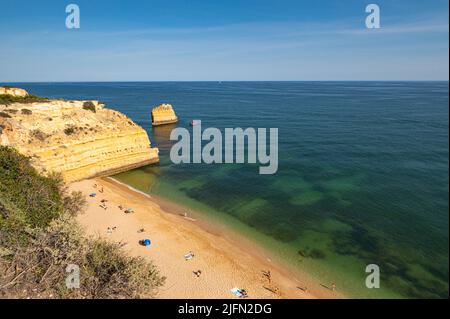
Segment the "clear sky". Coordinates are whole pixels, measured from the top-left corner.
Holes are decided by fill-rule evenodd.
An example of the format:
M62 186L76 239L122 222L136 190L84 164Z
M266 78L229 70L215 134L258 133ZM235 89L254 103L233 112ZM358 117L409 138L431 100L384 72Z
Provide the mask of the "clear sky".
M138 1L64 0L42 1L0 0L0 82L38 81L109 81L244 80L448 80L449 68L449 35L448 0L214 0L154 0ZM381 29L366 29L366 4L377 3L381 10ZM81 28L69 30L65 25L66 16L65 7L71 3L79 5L81 13Z

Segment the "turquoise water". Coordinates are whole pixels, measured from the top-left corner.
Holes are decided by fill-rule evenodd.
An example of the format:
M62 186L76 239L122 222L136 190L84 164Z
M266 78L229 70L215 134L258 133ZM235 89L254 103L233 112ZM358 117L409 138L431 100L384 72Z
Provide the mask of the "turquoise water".
M448 82L151 82L147 83L56 83L16 84L37 95L78 99L98 99L107 103L109 107L123 112L147 130L154 145L160 148L161 163L121 174L115 177L141 190L174 200L201 212L204 216L230 225L268 248L295 267L308 270L325 283L336 282L339 288L354 296L371 297L448 298L449 261L448 257L449 159ZM178 126L189 128L191 119L202 119L202 127L279 127L279 169L276 175L258 175L258 165L207 165L203 164L173 165L168 157L171 144L168 137L172 128ZM164 102L172 103L181 121L175 126L151 128L150 107ZM365 288L366 264L378 264L381 272L381 289Z

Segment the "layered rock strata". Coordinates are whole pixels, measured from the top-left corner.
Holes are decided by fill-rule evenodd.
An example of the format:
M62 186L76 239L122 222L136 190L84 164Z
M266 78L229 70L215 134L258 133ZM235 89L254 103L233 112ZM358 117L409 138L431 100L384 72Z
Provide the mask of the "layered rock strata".
M118 173L159 161L158 148L152 148L146 131L122 113L107 108L97 101L73 101L52 100L32 103L16 103L8 105L0 105L0 144L13 147L23 154L30 157L32 165L41 173L46 174L57 172L61 173L65 181L69 182L99 176L104 176Z
M175 123L179 120L178 119L172 107L172 105L168 104L162 104L152 109L151 116L152 114L152 125L155 126L167 124Z

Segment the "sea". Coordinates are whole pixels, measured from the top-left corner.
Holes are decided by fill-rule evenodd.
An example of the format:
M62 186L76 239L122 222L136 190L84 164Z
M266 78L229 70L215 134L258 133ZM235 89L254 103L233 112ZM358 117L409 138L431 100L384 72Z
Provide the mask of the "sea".
M7 83L28 90L31 94L54 98L98 100L106 103L108 107L124 113L148 132L152 145L160 149L160 163L119 174L113 177L139 190L180 204L204 218L229 227L267 250L294 269L306 271L325 284L336 283L336 287L350 297L367 298L449 298L449 82L107 82L72 83ZM170 132L178 126L192 131L191 120L201 120L202 128L213 127L224 132L224 128L278 128L278 171L272 175L259 175L259 164L174 164L170 159L170 149L177 141L170 141ZM162 103L172 104L179 119L178 124L156 127L151 126L151 108ZM379 269L379 289L368 278L374 269Z

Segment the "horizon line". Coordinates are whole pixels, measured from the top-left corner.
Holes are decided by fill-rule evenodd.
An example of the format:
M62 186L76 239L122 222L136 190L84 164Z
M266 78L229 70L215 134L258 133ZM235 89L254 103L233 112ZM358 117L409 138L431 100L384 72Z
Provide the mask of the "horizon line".
M449 78L445 80L122 80L82 81L78 80L74 81L0 81L0 83L8 84L21 83L25 84L30 83L30 84L37 83L140 83L163 82L167 83L182 82L210 82L214 83L235 82L449 82Z

